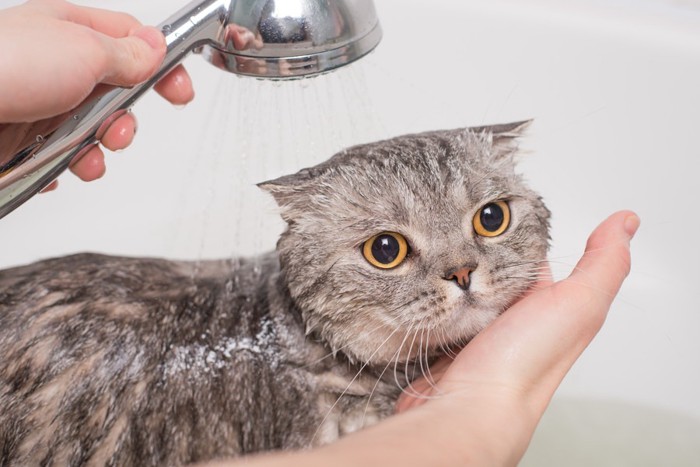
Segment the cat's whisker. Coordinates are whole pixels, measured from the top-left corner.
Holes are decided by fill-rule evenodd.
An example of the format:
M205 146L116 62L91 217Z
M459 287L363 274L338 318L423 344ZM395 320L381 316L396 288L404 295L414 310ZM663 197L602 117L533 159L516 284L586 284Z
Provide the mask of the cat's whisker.
M445 333L446 332L444 328L441 328L441 336L438 336L440 343L440 347L443 351L445 355L446 355L453 360L456 358L457 354L452 348L448 341L447 337Z
M362 365L355 375L350 381L346 387L336 400L328 410L326 414L322 420L319 424L311 439L311 445L315 440L319 431L326 421L334 409L342 398L361 374L364 369L368 366L371 360L379 351L390 339L394 334L397 330L393 330L387 337L377 348L370 356Z
M400 358L401 352L406 340L410 334L412 325L406 330L404 337L401 342L399 346L392 359L393 361L393 374L394 380L398 388L403 388L398 378L398 365Z
M398 350L387 363L384 367L373 387L368 397L363 414L362 421L361 425L364 426L365 418L371 402L371 400L378 387L378 386L387 370L391 366L393 359L397 356Z
M362 423L363 425L371 400L371 399L375 392L386 371L391 366L392 361L397 362L400 360L400 354L407 338L410 334L410 329L415 325L415 321L409 322L409 328L401 345L384 367L373 387L368 397L364 412L363 413ZM329 414L346 392L352 383L361 373L368 364L364 364L345 390L338 398L333 406L329 410ZM407 380L408 385L414 394L411 395L414 397L421 397L421 394L411 386L410 382ZM380 346L380 348L395 334L399 327L395 327L395 329ZM396 378L397 372L395 368L395 378L397 385L402 391L406 392L401 386ZM384 326L382 325L376 327L370 331L375 331ZM332 356L332 353L318 360ZM398 321L399 317L397 317L392 321ZM349 344L346 347L353 345ZM407 369L405 375L406 375L408 371ZM414 335L414 341L415 339L415 333ZM411 348L413 345L412 341ZM324 420L327 418L328 414Z
M363 413L362 424L364 427L364 422L372 397L376 391L379 384L387 370L393 363L398 362L400 357L401 347L399 347L392 356L384 367L382 371L377 379L369 396ZM394 370L394 374L396 382L398 387L401 388L396 377L396 370Z
M428 328L426 333L425 358L425 371L423 371L423 376L428 384L433 390L436 394L440 394L442 391L438 388L436 383L432 375L430 368L429 355L428 348L430 336L430 328ZM422 342L422 334L421 336L421 344ZM419 349L419 355L420 353L420 347ZM422 365L421 367L422 371L423 369Z
M546 259L540 259L538 260L534 260L520 261L508 263L497 266L497 270L507 269L515 267L520 267L535 264L543 264L545 265L550 261Z
M411 325L407 331L403 339L395 356L394 360L393 373L394 379L397 386L400 390L408 395L413 396L415 395L405 390L398 378L398 364L401 357L401 352L406 341L411 332L414 322ZM406 372L408 371L406 368ZM410 355L410 348L409 353Z
M425 329L421 328L420 335L417 358L419 369L420 367L421 376L427 380L426 373L423 362L423 344ZM427 348L426 353L427 355Z
M411 380L415 379L415 372L416 368L415 361L411 369L413 373L410 380L408 376L409 370L409 364L411 361L411 352L414 346L415 342L420 326L423 323L418 323L414 332L412 341L408 348L408 351L406 357L405 365L404 378L406 382L406 387L412 389L411 384Z
M530 273L526 272L522 273L508 276L502 281L505 282L512 281L516 280L522 282L528 283L529 282L533 284L523 290L527 290L536 285L537 281L540 277L540 272L534 272Z
M362 424L364 427L364 421L372 398L379 384L387 370L392 364L393 361L394 365L398 363L402 346L394 353L394 354L388 363L387 363L377 379L377 380L367 400L363 414ZM420 393L413 389L413 393L410 393L400 386L396 377L396 367L394 370L395 379L399 388L405 393L411 397L429 399L432 398ZM410 332L410 329L407 334L407 336Z
M425 370L423 364L423 357L422 359L423 351L423 344L425 329L422 325L421 327L420 332L420 338L418 344L417 355L416 357L418 365L416 365L414 361L413 369L413 373L411 381L412 383L416 381L416 376L415 374L417 367L420 369L420 376L425 377Z
M505 269L524 266L532 264L543 264L545 269L550 264L555 264L567 266L575 269L576 264L580 256L580 252L575 254L552 257L539 260L521 261L499 266L498 269ZM626 240L620 240L618 242L598 248L589 249L586 254L593 254L613 248L626 243ZM572 261L564 261L569 259Z
M335 358L337 353L345 350L352 347L356 344L362 340L366 338L366 336L358 336L357 338L350 341L344 345L335 349L321 357L318 358L303 366L302 368L309 368L321 362L326 359L331 358ZM375 327L366 331L366 334L371 334L381 329L386 327L386 323L381 323ZM400 317L396 317L391 320L393 324L393 322L397 322Z
M408 364L412 361L407 358L406 365L406 371L405 376L407 384L404 388L399 383L399 386L402 392L411 397L419 399L432 399L436 396L427 396L424 392L420 391L413 386L413 381L409 380L407 375L408 369ZM419 346L417 360L413 360L413 370L415 371L417 365L421 365L421 373L425 378L425 373L422 369L422 357L421 348ZM421 330L422 334L422 326L419 326L421 329L416 328L411 346L408 351L409 356L419 330ZM395 365L395 378L397 371ZM423 324L422 321L419 325Z

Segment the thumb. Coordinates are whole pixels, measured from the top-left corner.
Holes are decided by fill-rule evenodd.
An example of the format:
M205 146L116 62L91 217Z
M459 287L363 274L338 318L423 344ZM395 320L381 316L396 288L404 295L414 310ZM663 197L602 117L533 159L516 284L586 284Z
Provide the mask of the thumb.
M138 84L146 80L155 73L162 62L166 52L166 45L164 36L157 28L145 26L134 31L131 35L121 38L112 38L105 36L105 56L102 82L108 84L127 87Z

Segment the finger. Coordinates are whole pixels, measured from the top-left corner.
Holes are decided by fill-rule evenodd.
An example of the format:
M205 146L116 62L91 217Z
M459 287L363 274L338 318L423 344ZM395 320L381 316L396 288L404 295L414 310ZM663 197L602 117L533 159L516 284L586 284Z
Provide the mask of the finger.
M100 141L103 146L111 151L116 151L124 149L132 143L137 127L137 122L135 116L130 112L128 112L112 123L103 136Z
M629 243L639 225L639 219L633 212L623 211L611 216L598 227L589 238L584 254L568 278L555 284L551 291L561 309L577 311L566 315L574 320L570 325L568 339L579 344L570 347L573 354L578 355L599 330L606 318L608 310L622 283L630 270L630 256Z
M70 166L71 171L83 181L92 181L101 178L104 174L106 170L103 151L98 145L94 145L89 151L78 160Z
M41 8L53 10L55 15L69 21L85 26L98 33L102 43L103 56L98 73L99 81L119 86L132 86L144 81L156 71L165 55L166 45L164 36L156 27L143 27L138 20L129 14L94 8L78 6L67 2L41 2Z
M556 348L552 347L549 358L541 358L537 363L541 372L540 381L550 381L542 387L550 387L553 392L574 363L599 331L606 319L611 305L623 282L629 273L631 262L629 244L639 225L639 218L633 212L623 211L612 215L601 224L590 236L584 254L569 277L555 284L550 290L556 304L554 310L558 313L551 315L551 322L557 326L551 331L558 333L560 345ZM533 377L528 384L534 387L536 381Z
M191 79L187 71L182 65L178 65L155 85L154 88L159 94L174 105L183 105L188 103L194 99L194 91Z
M132 32L141 27L141 23L134 17L126 13L75 5L68 2L44 1L42 7L44 11L49 10L53 11L57 17L85 26L102 33L115 38L121 38L129 36Z
M59 183L58 180L54 180L48 185L39 192L42 193L46 193L55 190L58 186Z
M132 35L122 38L115 39L104 35L100 36L102 43L103 59L99 64L99 81L109 84L128 87L143 82L155 73L163 60L166 50L165 36L157 29L152 27L140 27Z
M572 273L562 285L578 287L585 286L600 292L597 296L609 304L630 270L630 264L629 241L636 231L639 225L639 219L633 212L624 211L612 215L605 223L615 224L618 228L600 228L595 231L588 240L585 252L583 256Z
M629 262L629 242L638 224L638 218L631 212L622 212L609 217L591 235L586 252L571 277L532 294L516 304L476 337L459 355L443 379L449 389L459 391L477 385L519 392L530 399L538 411L543 410L560 381L600 328L615 294L627 274ZM578 282L581 276L587 277L587 282Z

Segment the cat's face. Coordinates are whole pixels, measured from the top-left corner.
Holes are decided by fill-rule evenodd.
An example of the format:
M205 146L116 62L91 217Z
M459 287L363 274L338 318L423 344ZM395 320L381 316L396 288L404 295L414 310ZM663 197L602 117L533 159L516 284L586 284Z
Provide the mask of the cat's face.
M288 286L309 327L332 346L356 360L379 364L410 359L448 346L465 343L503 311L534 282L547 252L549 211L514 171L514 139L525 124L423 133L350 148L318 166L260 185L275 196L288 227L277 246Z

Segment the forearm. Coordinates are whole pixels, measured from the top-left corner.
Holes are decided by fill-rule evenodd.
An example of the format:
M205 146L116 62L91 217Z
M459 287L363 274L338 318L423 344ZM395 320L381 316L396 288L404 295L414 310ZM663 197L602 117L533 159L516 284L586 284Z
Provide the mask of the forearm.
M530 414L514 417L523 407L522 403L509 402L499 397L485 405L482 397L477 404L459 396L450 395L434 400L429 404L398 414L378 424L348 436L333 444L313 450L256 456L237 461L215 463L210 465L225 466L275 467L280 466L328 467L385 465L420 466L484 466L505 466L516 465L526 449L530 437L523 438L523 433L531 433L536 422ZM523 424L532 425L527 429L523 429Z

